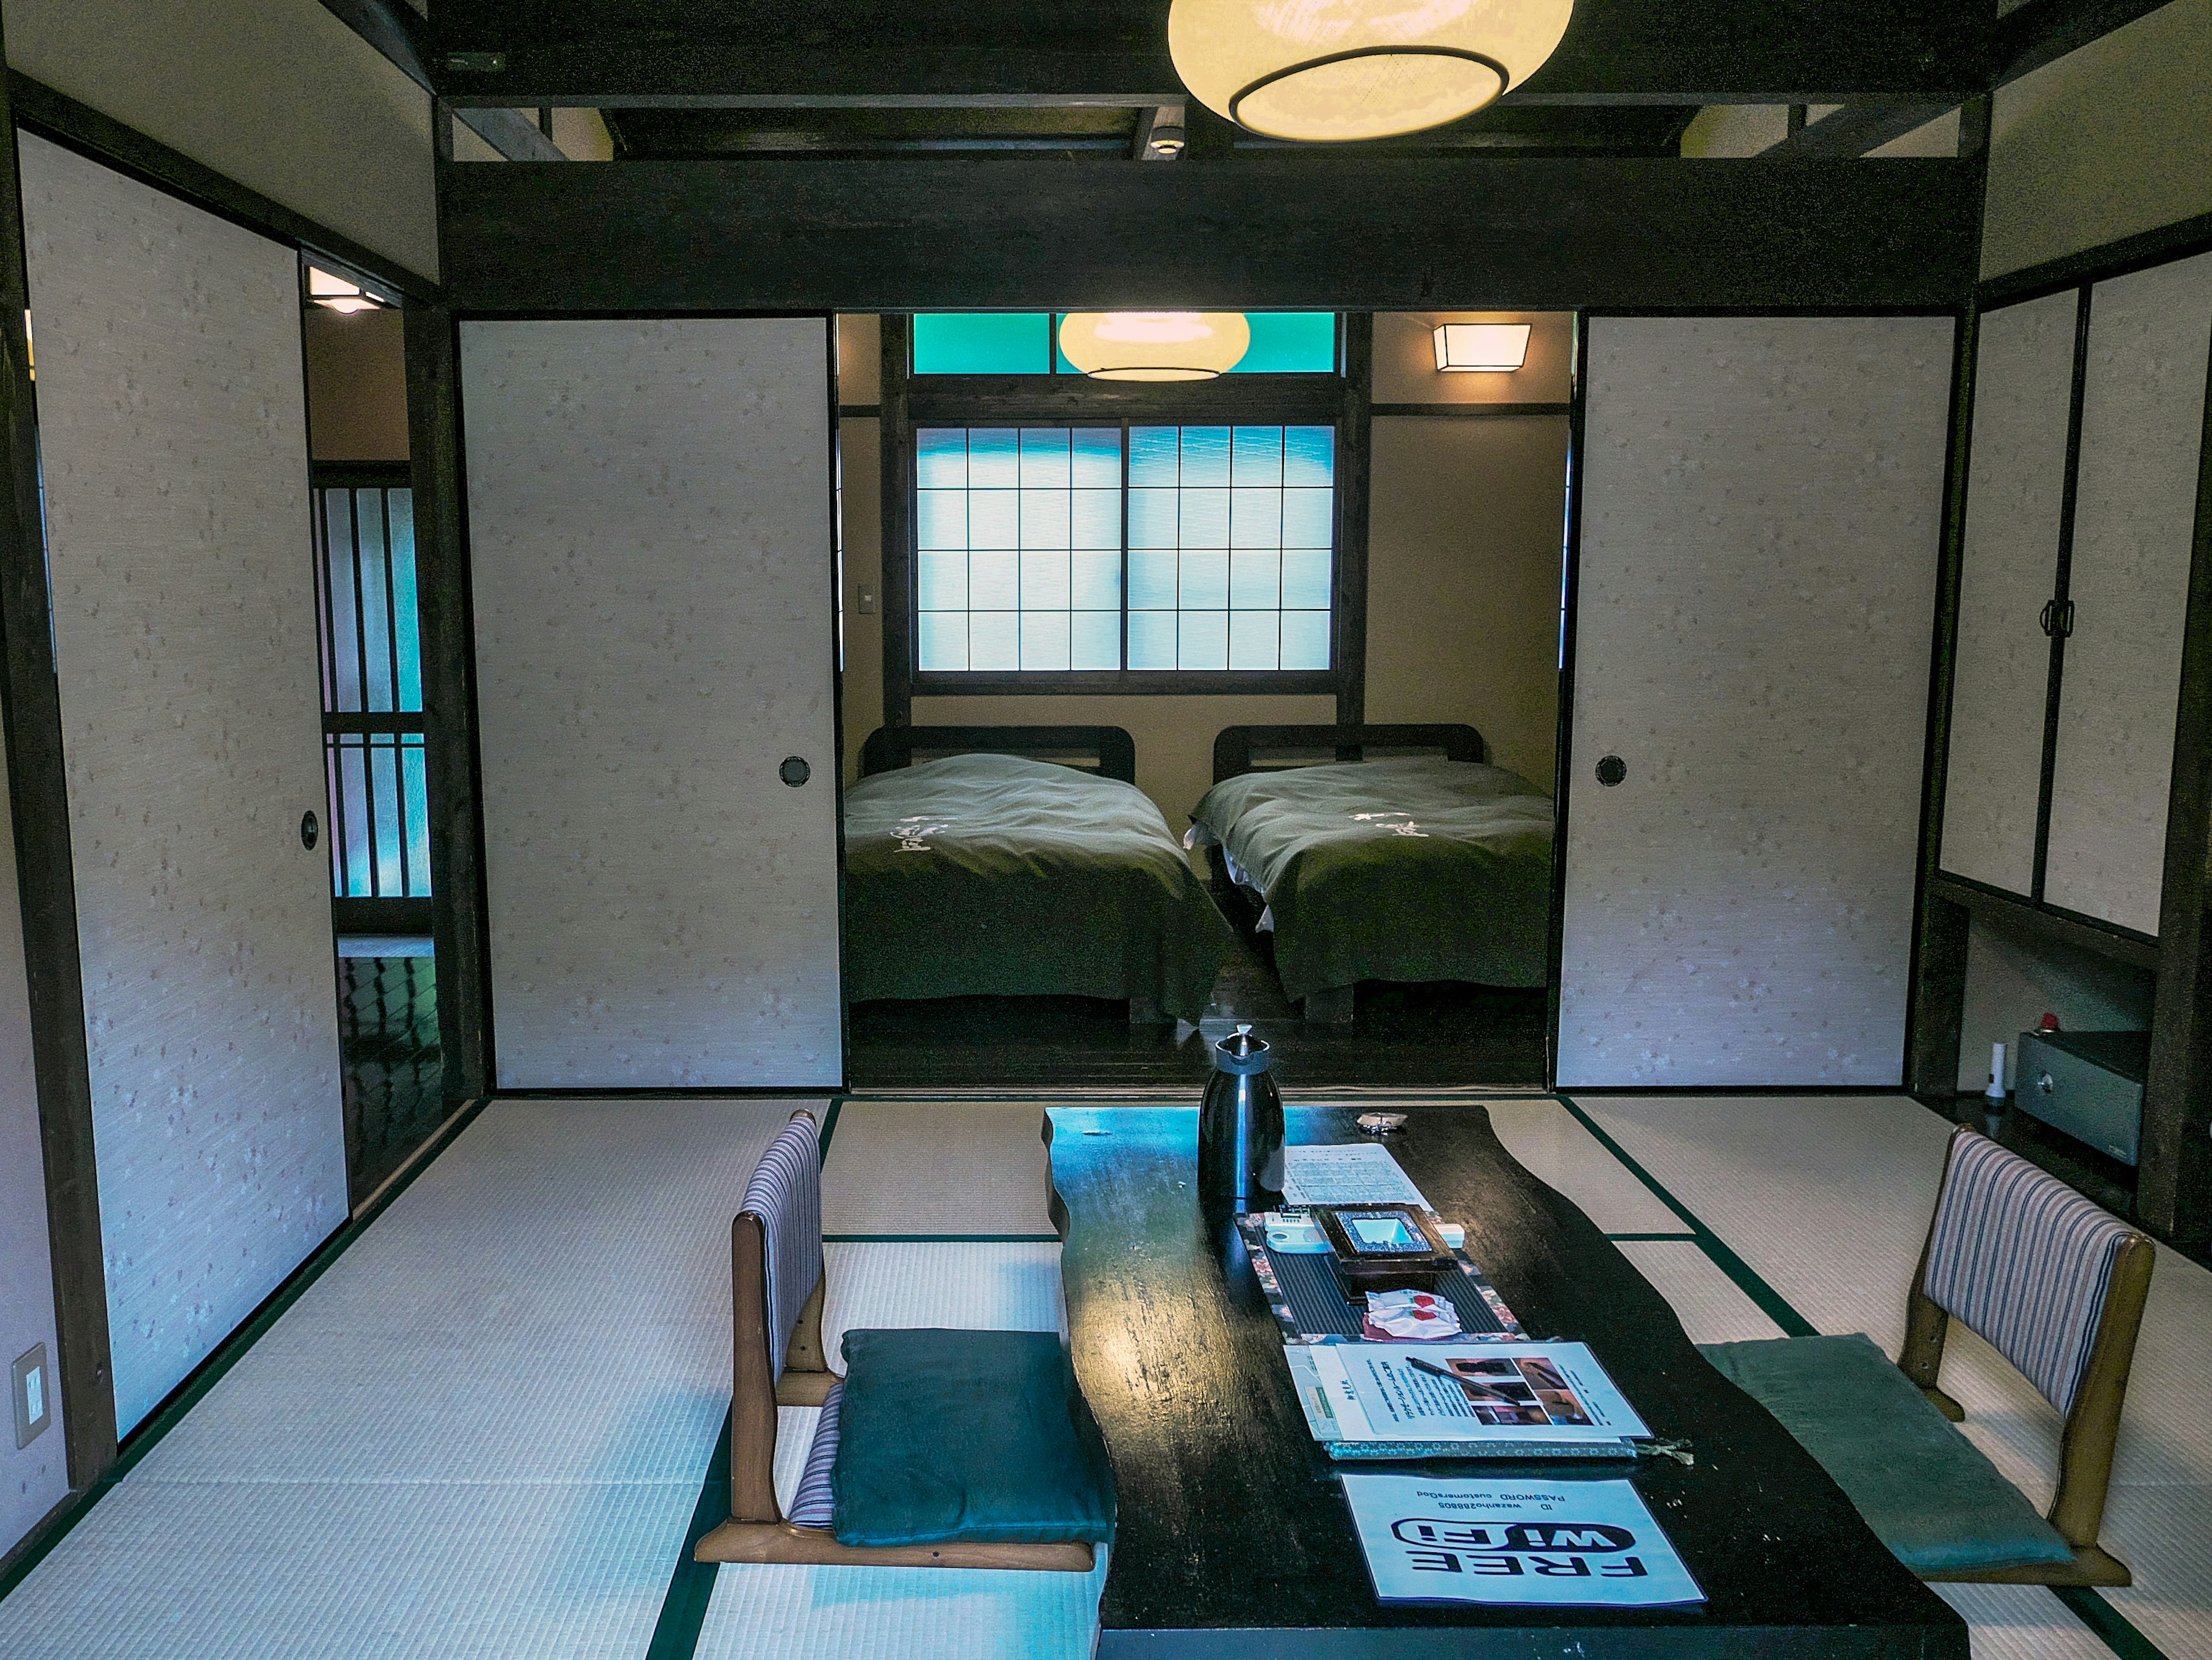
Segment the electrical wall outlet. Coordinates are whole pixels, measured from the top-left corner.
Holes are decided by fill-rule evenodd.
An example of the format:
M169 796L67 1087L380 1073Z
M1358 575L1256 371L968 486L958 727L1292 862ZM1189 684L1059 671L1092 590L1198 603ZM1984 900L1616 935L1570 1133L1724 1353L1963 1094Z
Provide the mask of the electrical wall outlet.
M51 1373L43 1342L18 1357L12 1366L11 1381L15 1445L18 1450L27 1446L48 1427L52 1419Z

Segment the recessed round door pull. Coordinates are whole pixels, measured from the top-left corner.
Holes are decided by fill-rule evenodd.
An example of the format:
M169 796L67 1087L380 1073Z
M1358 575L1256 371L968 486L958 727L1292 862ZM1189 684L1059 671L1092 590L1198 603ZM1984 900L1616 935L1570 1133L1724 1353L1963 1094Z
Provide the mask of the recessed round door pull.
M811 778L811 766L805 758L796 756L789 756L782 761L779 769L779 776L785 784L794 788L804 786Z
M1620 784L1625 780L1626 770L1625 763L1620 757L1607 754L1596 763L1595 774L1597 780L1601 786L1611 787Z
M303 814L300 825L300 836L304 848L311 851L315 848L319 838L319 826L317 814L311 810Z

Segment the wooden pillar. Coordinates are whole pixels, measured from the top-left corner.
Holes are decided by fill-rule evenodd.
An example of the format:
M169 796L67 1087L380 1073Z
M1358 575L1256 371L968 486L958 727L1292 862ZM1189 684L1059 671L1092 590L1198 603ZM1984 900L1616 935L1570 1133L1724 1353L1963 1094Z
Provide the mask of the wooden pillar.
M69 1480L72 1488L86 1488L115 1462L117 1432L65 771L40 490L34 392L24 321L28 301L15 118L4 86L0 86L0 402L9 450L0 503L0 654L5 654L0 710L4 727L48 1207Z
M2145 1098L2136 1207L2138 1219L2185 1248L2203 1251L2212 1240L2212 966L2205 961L2212 928L2206 909L2212 904L2212 388L2208 388L2165 852L2151 1055Z
M1939 873L1966 512L1966 489L1972 419L1978 315L1970 308L1960 322L1954 352L1952 415L1928 698L1917 909L1912 947L1904 1073L1904 1087L1917 1094L1949 1096L1956 1092L1962 1031L1970 916L1965 907L1930 891Z
M432 915L445 1099L454 1103L488 1093L494 1079L489 997L488 912L484 883L473 641L460 441L458 337L454 319L443 305L410 301L404 310L406 374L420 606L432 876Z
M879 408L880 433L882 722L887 729L910 725L915 654L913 587L915 559L913 534L915 455L909 398L912 319L903 314L885 314L881 319Z
M1334 666L1337 679L1335 722L1348 726L1365 723L1364 678L1367 654L1367 569L1370 518L1373 338L1374 314L1361 311L1344 314L1344 403L1338 425L1336 479L1339 508Z

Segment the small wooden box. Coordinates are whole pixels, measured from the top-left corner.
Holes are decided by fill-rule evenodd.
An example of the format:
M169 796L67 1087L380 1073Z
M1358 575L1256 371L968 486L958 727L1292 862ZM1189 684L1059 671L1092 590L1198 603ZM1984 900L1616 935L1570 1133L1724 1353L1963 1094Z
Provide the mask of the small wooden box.
M1331 1264L1347 1299L1389 1290L1433 1290L1437 1275L1457 1266L1455 1256L1437 1231L1432 1219L1419 1207L1398 1203L1313 1207L1310 1213L1331 1247Z

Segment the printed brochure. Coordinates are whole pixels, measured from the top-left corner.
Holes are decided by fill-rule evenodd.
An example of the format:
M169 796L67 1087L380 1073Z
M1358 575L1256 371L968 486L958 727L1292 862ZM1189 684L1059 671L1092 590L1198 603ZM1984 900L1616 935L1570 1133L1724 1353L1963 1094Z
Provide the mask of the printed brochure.
M1633 1456L1633 1439L1650 1436L1648 1429L1583 1343L1490 1341L1475 1343L1355 1343L1286 1348L1310 1425L1332 1456L1340 1458Z

